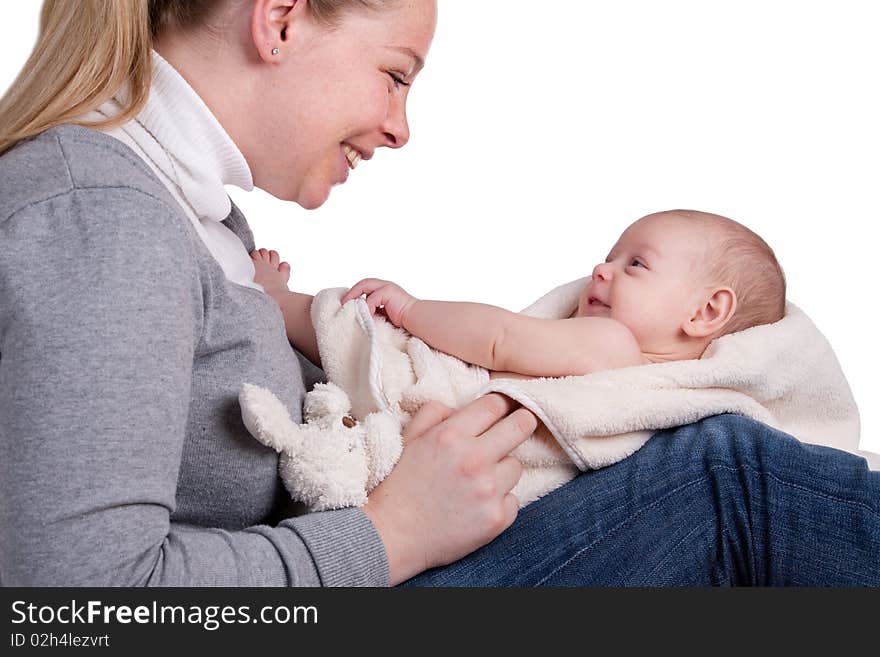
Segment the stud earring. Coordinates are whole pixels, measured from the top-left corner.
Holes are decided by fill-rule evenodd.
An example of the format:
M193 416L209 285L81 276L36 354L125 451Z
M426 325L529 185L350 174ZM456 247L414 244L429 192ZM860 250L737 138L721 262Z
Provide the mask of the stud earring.
M278 55L279 53L279 49L276 47L272 49L271 54L274 55Z

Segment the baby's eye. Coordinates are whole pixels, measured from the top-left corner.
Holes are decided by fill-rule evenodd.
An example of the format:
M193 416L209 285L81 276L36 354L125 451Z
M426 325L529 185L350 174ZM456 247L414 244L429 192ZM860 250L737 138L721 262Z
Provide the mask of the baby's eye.
M634 267L641 267L646 268L646 265L641 261L637 258L633 258L630 263L629 266Z

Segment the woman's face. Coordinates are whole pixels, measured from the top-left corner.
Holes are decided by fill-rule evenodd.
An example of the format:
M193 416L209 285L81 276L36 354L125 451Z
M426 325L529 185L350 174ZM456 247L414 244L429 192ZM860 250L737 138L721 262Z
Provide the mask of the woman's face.
M355 10L342 14L338 27L328 27L316 21L310 12L304 11L289 25L279 49L278 59L260 93L263 102L257 148L246 154L257 186L279 198L295 201L306 209L316 208L325 202L333 185L344 183L359 158L369 159L378 147L400 148L410 139L405 107L409 89L426 56L434 33L436 18L436 0L399 0L390 9L374 12Z

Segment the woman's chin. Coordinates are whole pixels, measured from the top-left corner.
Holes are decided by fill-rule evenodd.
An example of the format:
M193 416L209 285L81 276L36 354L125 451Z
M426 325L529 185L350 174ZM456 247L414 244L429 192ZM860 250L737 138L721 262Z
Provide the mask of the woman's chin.
M280 200L292 202L296 203L306 210L312 210L317 208L324 204L328 198L331 190L330 185L322 188L304 189L264 190Z
M307 184L300 188L297 198L293 199L303 208L309 210L315 209L321 206L327 201L334 186L341 183L328 182L324 179L315 181L312 185Z
M322 196L307 196L303 198L295 198L287 199L293 201L300 205L303 209L310 210L316 209L325 203L329 195L329 193Z

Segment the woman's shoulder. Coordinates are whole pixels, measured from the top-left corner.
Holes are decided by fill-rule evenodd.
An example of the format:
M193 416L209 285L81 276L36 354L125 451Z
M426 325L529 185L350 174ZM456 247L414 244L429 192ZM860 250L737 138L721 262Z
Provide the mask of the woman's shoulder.
M142 204L149 199L172 208L176 207L164 187L141 159L125 145L109 135L81 126L67 125L53 128L20 143L0 157L0 223L24 209L82 190L90 190L99 194L104 190L116 199L128 197Z

